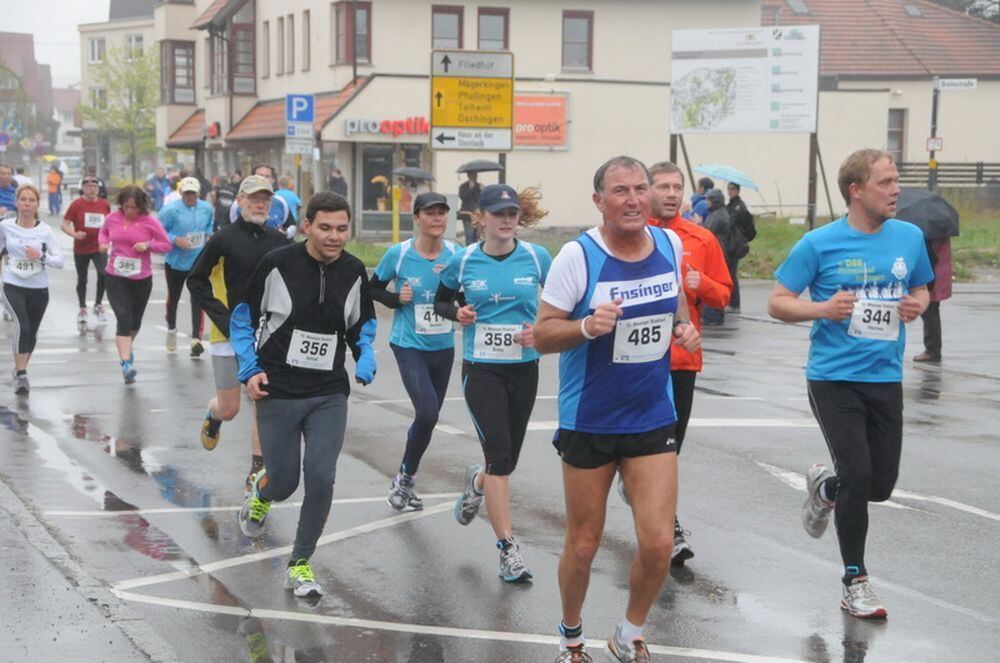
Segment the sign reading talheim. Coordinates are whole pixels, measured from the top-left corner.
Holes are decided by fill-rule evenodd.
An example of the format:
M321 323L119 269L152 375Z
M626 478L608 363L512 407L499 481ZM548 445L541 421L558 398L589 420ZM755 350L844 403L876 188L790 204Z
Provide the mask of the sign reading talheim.
M514 66L512 53L495 51L435 50L432 52L431 81L431 121L430 144L432 149L509 151L513 146L513 132Z

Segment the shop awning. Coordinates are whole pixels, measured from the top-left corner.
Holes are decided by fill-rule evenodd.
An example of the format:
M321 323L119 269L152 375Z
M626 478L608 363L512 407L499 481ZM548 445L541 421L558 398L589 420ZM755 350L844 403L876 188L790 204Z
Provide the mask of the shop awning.
M226 136L226 140L249 140L282 139L285 135L285 98L258 102L233 128ZM368 78L359 78L338 92L319 93L315 97L314 132L319 133L322 129L354 95L366 85Z
M195 21L190 27L193 29L205 29L213 25L220 26L237 12L248 0L215 0Z
M199 147L204 144L205 116L206 117L204 109L198 109L182 123L178 129L166 140L166 147L171 148L184 148Z

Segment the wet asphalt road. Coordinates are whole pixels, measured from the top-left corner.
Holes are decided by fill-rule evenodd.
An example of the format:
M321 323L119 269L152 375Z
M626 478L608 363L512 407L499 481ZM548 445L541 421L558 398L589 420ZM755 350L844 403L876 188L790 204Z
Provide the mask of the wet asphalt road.
M559 461L549 443L556 419L556 359L543 359L538 403L512 487L514 524L535 579L531 585L505 586L496 576L497 557L488 523L482 515L466 529L453 522L450 505L466 464L482 460L455 373L437 432L421 467L418 488L428 507L423 513L399 516L383 502L389 478L398 466L410 410L383 332L378 336L378 379L352 394L348 438L339 466L334 508L312 564L326 594L317 604L294 599L281 586L296 519L295 504L271 510L267 535L255 543L242 536L235 521L249 460L249 410L224 427L222 441L213 453L202 450L197 432L213 387L209 360L188 358L183 335L177 354L164 351L162 267L136 348L138 382L123 385L112 342L76 336L72 269L53 274L52 299L30 368L31 396L15 397L8 377L0 381L0 550L3 554L0 660L359 661L546 661L555 658L559 603L555 573L562 542L563 505ZM808 328L768 321L764 309L769 283L745 283L743 314L706 333L706 369L698 381L693 420L681 459L680 516L697 556L673 572L645 628L657 661L993 661L1000 646L1000 520L998 406L1000 402L1000 285L961 286L943 307L945 363L939 367L908 365L904 384L906 432L900 480L891 504L872 506L867 563L891 617L883 624L846 618L839 609L839 560L833 531L817 542L803 533L798 516L808 464L829 460L805 398L803 370ZM596 562L583 620L595 654L623 613L633 538L628 509L612 495L604 544ZM920 323L911 326L907 358L919 351ZM12 360L5 350L0 375L8 376ZM388 329L389 315L380 309L380 329ZM186 333L186 299L178 317Z

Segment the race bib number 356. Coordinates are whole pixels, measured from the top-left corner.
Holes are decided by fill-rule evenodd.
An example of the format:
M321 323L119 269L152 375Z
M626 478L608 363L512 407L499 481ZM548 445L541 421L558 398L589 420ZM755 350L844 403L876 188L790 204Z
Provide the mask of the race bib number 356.
M295 329L292 335L286 357L287 364L294 367L325 371L329 371L333 369L336 351L337 335L308 332Z
M522 331L522 325L514 324L477 324L475 332L473 359L487 359L509 361L518 361L522 359L522 346L514 340L514 335Z
M619 320L616 326L612 362L617 363L643 363L657 361L663 358L669 347L673 316L671 313L660 314Z
M848 330L848 334L852 336L877 340L896 341L899 337L898 301L892 300L860 299L856 304L853 311Z

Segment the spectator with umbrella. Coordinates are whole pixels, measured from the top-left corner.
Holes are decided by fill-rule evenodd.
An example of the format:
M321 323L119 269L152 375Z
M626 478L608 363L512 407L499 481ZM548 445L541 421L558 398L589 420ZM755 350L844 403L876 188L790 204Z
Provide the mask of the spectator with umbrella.
M505 168L499 163L483 159L477 159L461 165L456 171L460 173L466 173L468 179L460 185L458 193L461 203L457 216L462 220L466 246L478 242L478 234L473 221L473 214L479 207L480 195L484 186L477 181L479 172L501 171Z
M896 218L915 224L922 229L935 279L928 285L930 292L930 303L922 314L924 351L914 357L916 363L940 363L942 355L942 334L940 310L940 303L951 297L953 275L950 238L959 234L959 216L957 210L938 194L923 189L905 188L901 190L897 205Z

